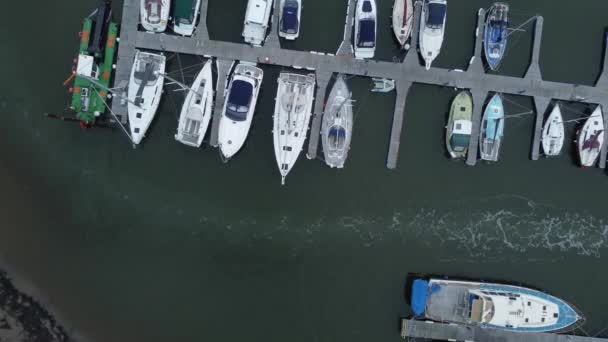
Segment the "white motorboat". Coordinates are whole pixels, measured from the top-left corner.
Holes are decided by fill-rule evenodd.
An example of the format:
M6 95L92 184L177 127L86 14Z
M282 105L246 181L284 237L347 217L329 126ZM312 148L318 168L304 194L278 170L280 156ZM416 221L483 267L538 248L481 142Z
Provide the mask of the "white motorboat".
M565 133L563 118L559 104L555 104L555 105L545 123L542 132L542 145L545 156L555 156L559 155L563 146Z
M424 0L421 16L420 25L420 36L419 41L421 54L425 62L425 69L430 69L432 63L439 54L443 43L447 13L447 0Z
M300 33L301 5L301 0L280 0L279 25L279 36L284 38L288 40L294 40L298 38Z
M171 5L171 0L140 0L140 20L141 24L146 31L157 33L164 32L166 29L169 18L169 14Z
M253 63L245 62L240 62L235 68L230 81L227 91L223 110L219 125L218 142L221 154L226 160L231 158L241 149L245 142L249 132L251 125L263 77L263 71Z
M351 94L348 88L344 75L338 75L327 100L323 117L321 129L323 151L324 155L325 163L332 168L343 168L349 152L353 128L353 113L351 99Z
M273 6L273 0L249 0L247 6L242 35L246 43L259 47L261 46L265 39L269 23L270 14Z
M598 106L587 120L578 134L577 144L580 161L582 167L590 167L594 165L601 151L604 140L605 133L604 132L604 120L601 106Z
M414 9L412 2L412 0L395 0L394 2L392 18L392 25L395 36L401 47L404 48L408 39L410 37L413 25Z
M393 91L395 88L395 80L392 79L382 78L373 77L372 80L373 84L373 88L370 90L373 92L387 93Z
M210 122L212 116L214 96L212 69L212 61L211 59L206 62L194 81L187 94L181 110L180 115L177 132L175 139L183 144L194 147L200 147L202 143Z
M355 14L354 48L355 58L362 59L374 57L376 44L377 20L377 10L375 0L357 0Z
M128 115L132 141L136 144L139 144L145 135L156 113L161 97L164 80L165 64L166 58L162 55L138 51L137 50L134 63L131 73L128 91Z
M281 73L278 82L277 96L275 100L275 109L273 119L274 123L273 132L275 154L277 162L282 179L282 184L296 162L305 142L310 119L312 112L315 87L316 80L314 74L306 75L287 73Z
M174 0L173 19L172 17L173 25L173 31L177 34L184 36L192 36L196 28L198 18L200 10L201 0Z

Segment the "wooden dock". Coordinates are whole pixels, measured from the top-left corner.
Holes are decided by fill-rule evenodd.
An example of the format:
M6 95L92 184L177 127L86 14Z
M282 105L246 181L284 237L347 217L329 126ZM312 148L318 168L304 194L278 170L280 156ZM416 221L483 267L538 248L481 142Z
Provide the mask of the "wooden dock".
M352 75L395 79L397 84L397 95L386 165L389 169L396 167L407 99L407 93L412 84L418 83L470 90L474 100L474 122L467 163L474 166L477 161L479 130L482 108L488 95L495 92L533 97L537 113L531 155L531 160L539 158L540 132L547 106L551 100L574 101L595 104L605 104L605 95L608 91L608 58L605 58L602 71L595 86L562 83L543 80L539 62L543 25L543 17L537 17L535 22L533 51L529 68L524 77L517 77L489 74L485 72L482 60L482 35L485 13L483 9L479 10L474 53L466 71L435 68L427 71L421 64L417 51L418 35L418 23L420 19L420 6L416 6L411 48L403 62L392 62L354 59L352 51L352 23L355 1L349 0L343 41L336 54L288 50L280 47L277 29L278 23L278 9L274 14L272 30L263 47L253 48L248 45L214 40L209 39L206 23L207 11L207 0L203 0L200 24L194 37L184 37L167 34L154 34L138 31L139 0L125 0L124 5L116 74L116 87L125 87L128 82L129 74L136 49L142 49L196 55L214 56L220 61L246 61L316 71L319 81L332 72ZM309 159L316 156L318 141L315 124L321 124L316 115L312 127L308 153ZM115 113L126 118L126 106L120 101L114 101L112 109ZM606 161L606 143L598 165L604 169ZM319 108L317 104L314 109L317 116ZM217 94L221 93L224 89L218 89Z
M487 342L491 341L510 342L608 342L608 339L593 337L549 333L511 332L501 330L454 324L425 321L406 319L402 319L401 336L404 339L414 339L439 340L457 342Z

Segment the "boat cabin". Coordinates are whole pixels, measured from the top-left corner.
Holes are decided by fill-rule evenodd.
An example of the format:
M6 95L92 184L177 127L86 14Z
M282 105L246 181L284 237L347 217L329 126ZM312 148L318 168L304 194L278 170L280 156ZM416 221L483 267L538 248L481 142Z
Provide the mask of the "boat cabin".
M450 141L452 148L455 152L462 152L469 148L469 142L472 130L472 122L468 120L456 120L453 124L453 128L451 138L450 136Z
M240 79L238 79L233 81L228 99L225 113L228 118L234 121L246 121L253 94L253 84Z
M344 127L335 125L329 129L328 137L329 145L329 149L333 152L345 150L344 149L346 138L346 131Z

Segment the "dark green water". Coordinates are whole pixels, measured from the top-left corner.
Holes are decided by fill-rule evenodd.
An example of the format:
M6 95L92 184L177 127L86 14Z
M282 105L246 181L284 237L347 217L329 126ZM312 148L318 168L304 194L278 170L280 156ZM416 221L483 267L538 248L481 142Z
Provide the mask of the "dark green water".
M606 326L608 226L604 193L608 186L608 175L598 169L579 170L573 162L571 145L562 158L529 162L533 116L508 120L501 162L470 168L444 157L443 128L453 89L416 85L409 97L398 170L388 171L385 166L394 95L370 95L368 79L351 78L357 113L351 154L344 171L329 170L321 161L301 159L281 188L271 141L271 120L279 68L264 67L265 81L249 141L243 151L228 164L220 163L216 149L189 149L173 142L177 104L166 99L144 144L133 150L118 129L80 130L77 125L46 119L41 113L61 110L67 103L66 90L60 85L69 73L82 17L94 7L94 0L66 0L34 4L24 1L9 3L0 30L3 81L0 86L0 175L1 253L5 260L40 289L64 319L81 333L97 341L398 341L398 318L409 313L404 300L404 278L409 271L513 280L541 287L578 305L588 318L587 330L594 333ZM592 84L599 73L608 3L598 0L560 1L511 1L514 26L539 12L545 19L541 64L545 79ZM289 48L332 52L338 49L347 1L304 0L302 38ZM465 68L472 52L477 8L489 6L490 1L450 1L447 37L437 67ZM246 0L210 0L209 30L214 39L239 41ZM523 75L530 54L530 31L511 35L509 52L501 73ZM390 60L397 53L388 24L392 1L380 0L379 59ZM509 97L508 113L526 112L531 104L528 98ZM36 25L23 25L23 13L27 14ZM183 58L184 63L196 63L195 58ZM567 117L582 115L572 110Z

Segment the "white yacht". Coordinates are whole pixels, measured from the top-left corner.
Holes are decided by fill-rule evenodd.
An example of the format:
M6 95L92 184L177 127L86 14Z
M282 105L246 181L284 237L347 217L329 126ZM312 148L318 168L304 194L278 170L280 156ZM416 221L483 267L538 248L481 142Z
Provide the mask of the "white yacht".
M174 2L173 16L172 20L173 24L173 31L177 34L184 36L192 36L196 28L198 18L200 10L201 0L173 0Z
M235 155L243 146L248 135L251 125L264 72L253 63L245 62L240 62L235 68L228 86L223 110L219 125L218 142L221 154L225 159L229 159Z
M578 133L577 144L580 161L582 167L590 167L594 165L601 151L605 136L603 115L601 106L598 105L592 114L587 120L582 128Z
M362 59L374 57L376 44L377 20L377 10L375 0L357 0L355 14L354 48L355 58Z
M129 82L128 93L128 114L131 137L134 144L139 144L145 135L156 113L161 97L164 80L165 64L166 58L162 55L137 51Z
M420 49L421 54L425 62L425 69L430 69L432 63L439 54L443 43L445 28L447 13L447 0L424 0L421 13L419 41Z
M288 40L296 40L299 36L300 30L301 8L302 8L301 3L302 0L280 0L280 9L279 16L280 14L279 22L279 36L284 38Z
M353 113L351 99L351 94L348 88L344 75L338 75L327 100L321 126L322 144L324 155L325 163L332 168L343 168L349 152L352 137L353 123Z
M175 139L183 144L194 147L200 147L202 143L210 122L212 116L214 95L212 69L212 60L210 59L205 64L195 79L193 84L189 90L181 110L177 132Z
M564 142L565 130L561 110L559 104L556 104L552 110L544 125L542 133L542 145L545 156L556 156L560 154Z
M169 14L171 5L171 0L140 0L140 20L141 24L146 31L157 33L164 32L166 29L169 18Z
M245 42L258 47L264 42L269 24L270 15L273 5L273 0L249 0L247 6L242 35L244 38Z
M275 100L275 109L273 119L274 123L273 132L275 154L277 162L282 179L282 184L284 184L285 178L290 171L297 160L305 141L313 106L315 86L316 80L314 74L306 75L287 73L281 73L278 80L277 96Z
M412 0L395 0L393 8L392 23L393 31L397 40L402 48L404 48L408 39L410 37L413 26L414 9L413 7Z

